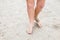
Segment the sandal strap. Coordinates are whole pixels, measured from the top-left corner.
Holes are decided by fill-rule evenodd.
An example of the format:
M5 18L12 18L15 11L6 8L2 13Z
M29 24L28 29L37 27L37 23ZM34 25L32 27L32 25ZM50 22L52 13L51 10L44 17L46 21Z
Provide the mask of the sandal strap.
M39 22L39 19L37 18L34 20L37 22Z

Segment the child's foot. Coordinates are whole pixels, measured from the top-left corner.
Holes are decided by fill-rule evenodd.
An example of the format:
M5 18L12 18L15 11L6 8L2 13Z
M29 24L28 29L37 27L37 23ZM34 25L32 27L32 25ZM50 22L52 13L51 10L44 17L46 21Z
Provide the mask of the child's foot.
M33 30L33 26L32 28L31 26L27 28L27 32L28 34L32 34Z
M41 23L40 22L37 23L40 29L41 26Z
M39 19L35 19L36 23L38 24L39 28L41 27L41 23Z

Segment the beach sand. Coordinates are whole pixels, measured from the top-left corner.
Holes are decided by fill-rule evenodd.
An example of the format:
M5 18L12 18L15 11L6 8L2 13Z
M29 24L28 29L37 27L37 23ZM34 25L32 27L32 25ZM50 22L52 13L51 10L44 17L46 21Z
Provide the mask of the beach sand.
M60 0L46 0L45 5L45 6L41 12L40 12L39 16L40 22L41 20L42 27L40 28L38 28L35 24L33 34L30 35L26 33L26 29L29 25L29 21L28 17L26 4L26 0L0 0L0 40L60 40Z

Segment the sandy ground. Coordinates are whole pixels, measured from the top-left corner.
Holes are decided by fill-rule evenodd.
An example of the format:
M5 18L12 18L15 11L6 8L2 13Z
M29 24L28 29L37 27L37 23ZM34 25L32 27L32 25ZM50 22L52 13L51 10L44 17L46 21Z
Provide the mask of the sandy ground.
M35 25L34 27L35 27L32 35L28 35L26 32L26 28L28 27L29 23L29 21L27 13L26 4L26 0L0 0L0 40L60 40L60 0L46 0L45 5L45 6L39 15L39 17L41 21L42 26L43 27L39 28Z

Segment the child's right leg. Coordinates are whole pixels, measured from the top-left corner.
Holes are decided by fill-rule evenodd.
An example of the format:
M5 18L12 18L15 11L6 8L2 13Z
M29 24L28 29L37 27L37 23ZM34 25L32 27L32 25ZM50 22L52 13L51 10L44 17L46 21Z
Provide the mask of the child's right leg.
M27 0L27 9L29 18L30 24L27 30L28 33L31 34L33 29L34 21L34 13L35 15L34 6L34 0Z

